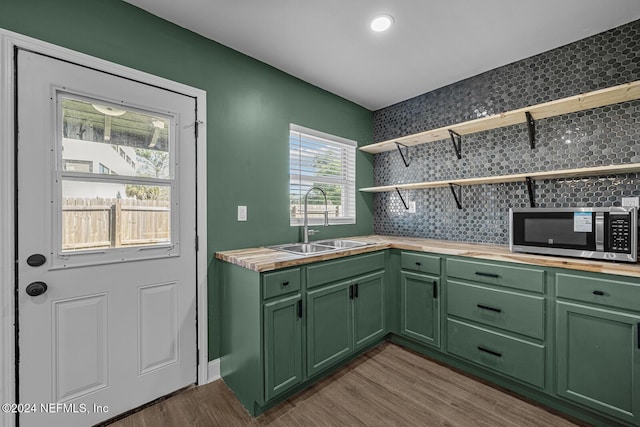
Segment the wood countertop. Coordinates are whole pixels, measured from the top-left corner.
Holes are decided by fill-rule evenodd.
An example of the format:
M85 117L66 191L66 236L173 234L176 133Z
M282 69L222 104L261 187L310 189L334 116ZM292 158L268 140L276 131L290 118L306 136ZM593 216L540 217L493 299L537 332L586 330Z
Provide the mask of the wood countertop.
M468 257L473 258L570 269L640 278L640 264L604 262L595 260L515 253L510 252L506 245L493 245L408 237L372 235L343 238L370 243L366 246L317 255L306 256L298 255L263 247L217 252L214 256L220 260L234 264L258 272L264 272L321 261L391 248L398 249Z

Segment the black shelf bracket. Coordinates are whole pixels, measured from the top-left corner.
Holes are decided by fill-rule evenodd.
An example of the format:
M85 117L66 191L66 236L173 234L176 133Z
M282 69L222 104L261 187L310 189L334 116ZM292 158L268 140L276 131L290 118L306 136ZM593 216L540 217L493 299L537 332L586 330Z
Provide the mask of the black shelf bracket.
M530 112L525 112L526 117L526 121L528 129L529 140L530 144L530 148L533 149L535 148L536 136L535 125L535 121L532 116Z
M461 200L462 200L461 193L461 186L457 184L452 183L448 183L456 203L456 205L458 209L462 209Z
M528 192L530 207L535 207L535 196L534 192L535 188L535 181L529 177L526 177L527 190Z
M395 143L400 154L405 167L409 166L411 162L409 147L403 144L396 142ZM406 157L402 150L401 147L405 148L406 153Z
M461 149L462 139L461 135L452 130L448 130L455 151L458 159L461 159Z
M403 197L399 189L396 186L396 191L400 198L406 210L409 210L409 207Z

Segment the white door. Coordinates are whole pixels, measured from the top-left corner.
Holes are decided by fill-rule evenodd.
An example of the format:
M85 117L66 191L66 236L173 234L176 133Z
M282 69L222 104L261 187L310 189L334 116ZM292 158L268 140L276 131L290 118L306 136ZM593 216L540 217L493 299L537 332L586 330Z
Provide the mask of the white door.
M18 129L17 150L18 358L19 403L35 405L20 416L20 426L81 426L94 424L196 382L197 347L196 342L196 150L194 126L196 121L195 98L20 49L17 58L17 82Z

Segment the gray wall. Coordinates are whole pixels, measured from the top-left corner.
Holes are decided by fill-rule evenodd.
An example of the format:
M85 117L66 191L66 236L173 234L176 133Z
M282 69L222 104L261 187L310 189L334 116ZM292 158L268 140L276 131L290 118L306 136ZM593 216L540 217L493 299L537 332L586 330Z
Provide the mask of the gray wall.
M481 117L633 81L640 79L640 20L518 62L507 65L377 111L374 115L374 141L378 142ZM405 167L397 150L378 154L374 158L375 185L380 185L512 174L517 173L640 162L640 100L613 105L536 121L537 141L535 149L530 150L526 124L463 136L462 160L457 160L450 139L411 148L411 165ZM376 193L374 200L374 229L377 234L402 235L473 242L508 244L508 208L528 206L528 195L524 182L464 187L462 191L462 210L458 210L449 188L403 191L403 198L417 202L417 213L408 213L396 192ZM620 206L622 196L640 196L638 174L577 179L547 180L536 182L536 202L539 207L582 206Z

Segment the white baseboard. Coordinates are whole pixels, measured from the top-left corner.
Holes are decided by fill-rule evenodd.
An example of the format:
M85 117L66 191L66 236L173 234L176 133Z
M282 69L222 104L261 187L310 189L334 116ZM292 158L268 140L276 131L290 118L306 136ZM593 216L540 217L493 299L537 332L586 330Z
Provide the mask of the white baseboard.
M208 373L207 382L209 383L217 380L221 378L220 371L220 360L219 358L208 362Z

